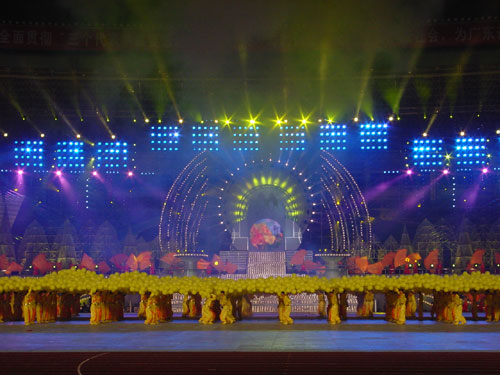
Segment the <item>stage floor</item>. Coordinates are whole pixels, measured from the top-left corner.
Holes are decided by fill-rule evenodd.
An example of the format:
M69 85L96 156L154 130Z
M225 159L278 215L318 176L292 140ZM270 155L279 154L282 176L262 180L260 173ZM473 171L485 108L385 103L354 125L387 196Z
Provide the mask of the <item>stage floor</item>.
M94 326L89 325L88 319L84 316L76 321L26 326L20 322L0 324L0 351L7 352L56 351L86 352L161 351L293 351L381 351L500 351L500 324L482 321L474 322L470 321L464 326L458 326L427 320L422 321L410 320L403 326L385 322L381 317L369 320L353 318L339 325L329 325L323 320L312 318L295 318L295 324L288 326L281 325L276 318L264 317L247 320L226 326L219 323L208 326L198 324L196 320L177 319L172 322L151 326L144 325L142 320L134 319L130 316L123 322L111 323Z

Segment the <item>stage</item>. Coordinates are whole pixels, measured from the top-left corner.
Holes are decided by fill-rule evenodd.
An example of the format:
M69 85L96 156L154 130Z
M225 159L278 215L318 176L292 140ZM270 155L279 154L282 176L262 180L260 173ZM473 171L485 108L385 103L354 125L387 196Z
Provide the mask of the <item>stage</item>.
M362 352L385 351L500 351L500 324L486 322L482 320L475 322L469 320L465 326L459 326L428 320L407 320L406 325L398 325L384 321L383 314L375 318L367 320L353 317L338 325L329 325L325 320L312 317L295 317L295 324L287 326L280 324L276 317L259 317L229 325L216 324L212 325L201 325L196 320L177 318L172 322L151 326L144 325L143 320L134 319L130 314L125 321L91 326L85 316L76 321L26 326L21 322L0 324L0 352L30 352L34 351L79 352L165 351L262 351L287 352L318 351L345 352L358 351Z
M323 320L310 316L294 317L295 324L286 326L279 323L275 317L263 316L228 325L200 325L196 320L177 318L172 322L148 327L130 313L124 321L94 326L88 324L88 316L84 315L78 320L26 326L21 321L0 324L0 362L0 374L23 373L51 374L104 374L171 373L179 374L196 373L243 374L266 373L287 374L322 374L326 373L347 374L373 374L374 369L380 374L470 374L497 373L498 353L500 349L500 324L483 321L470 321L463 327L433 321L427 316L424 321L408 320L406 325L397 325L383 320L383 314L371 319L360 319L353 316L338 325L330 325Z

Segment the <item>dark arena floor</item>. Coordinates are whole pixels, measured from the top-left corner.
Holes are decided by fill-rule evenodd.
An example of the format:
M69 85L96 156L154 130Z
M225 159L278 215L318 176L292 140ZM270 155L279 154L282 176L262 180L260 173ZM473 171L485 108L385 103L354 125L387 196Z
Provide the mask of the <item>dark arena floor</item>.
M469 322L463 327L427 320L422 321L410 320L403 326L385 322L382 315L370 320L354 318L333 326L320 319L309 317L295 317L295 325L283 326L274 317L260 317L225 326L218 323L210 326L201 325L191 319L177 319L172 322L153 326L145 326L142 321L129 315L123 322L90 326L86 316L77 321L25 326L21 323L7 323L0 326L1 373L93 374L178 373L260 373L287 374L310 373L342 373L419 374L424 373L461 374L498 373L498 353L500 349L500 324L482 321Z

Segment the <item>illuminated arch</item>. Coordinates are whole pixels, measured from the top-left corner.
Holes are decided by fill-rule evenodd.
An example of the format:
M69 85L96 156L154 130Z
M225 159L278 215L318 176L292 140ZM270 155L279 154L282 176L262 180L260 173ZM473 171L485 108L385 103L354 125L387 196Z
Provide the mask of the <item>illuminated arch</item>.
M321 168L320 175L321 187L320 191L322 208L324 208L328 221L330 229L330 234L331 248L343 252L349 252L358 255L365 256L369 255L372 244L372 235L371 222L366 201L354 178L350 173L333 155L326 151L321 151L320 155L321 161Z
M169 190L162 206L159 227L159 241L161 251L173 252L174 251L186 251L194 249L196 245L196 240L202 219L207 206L207 200L206 193L208 186L208 177L207 173L208 165L208 157L207 152L202 152L193 158L184 168L177 177Z
M333 155L326 151L321 151L316 154L291 163L274 160L246 163L242 166L236 168L237 163L232 160L223 160L211 153L203 152L195 156L178 175L168 192L162 207L159 229L161 251L189 251L198 250L200 240L199 231L208 228L209 235L214 238L220 237L237 223L246 219L248 211L248 203L260 189L269 189L275 191L284 202L287 218L298 223L302 231L311 229L323 231L323 226L318 230L318 223L328 224L329 237L328 251L349 253L357 255L369 255L372 244L372 231L367 204L356 182L351 174ZM317 219L317 215L322 215L322 219Z
M306 215L307 205L303 189L295 178L281 169L276 168L276 166L266 166L261 170L256 172L252 171L249 175L239 177L237 181L228 187L228 191L226 203L226 215L231 222L237 223L246 219L248 211L248 204L253 196L264 189L278 193L283 202L287 218L296 222L301 222L301 218Z

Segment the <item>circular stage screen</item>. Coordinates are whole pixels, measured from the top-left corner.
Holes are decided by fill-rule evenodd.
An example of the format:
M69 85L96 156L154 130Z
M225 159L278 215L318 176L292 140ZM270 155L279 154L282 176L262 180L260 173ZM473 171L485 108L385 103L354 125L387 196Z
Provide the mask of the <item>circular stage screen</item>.
M252 246L260 250L271 250L278 247L279 243L283 240L283 233L280 225L277 221L270 219L263 219L256 221L252 226L250 230L250 241Z

